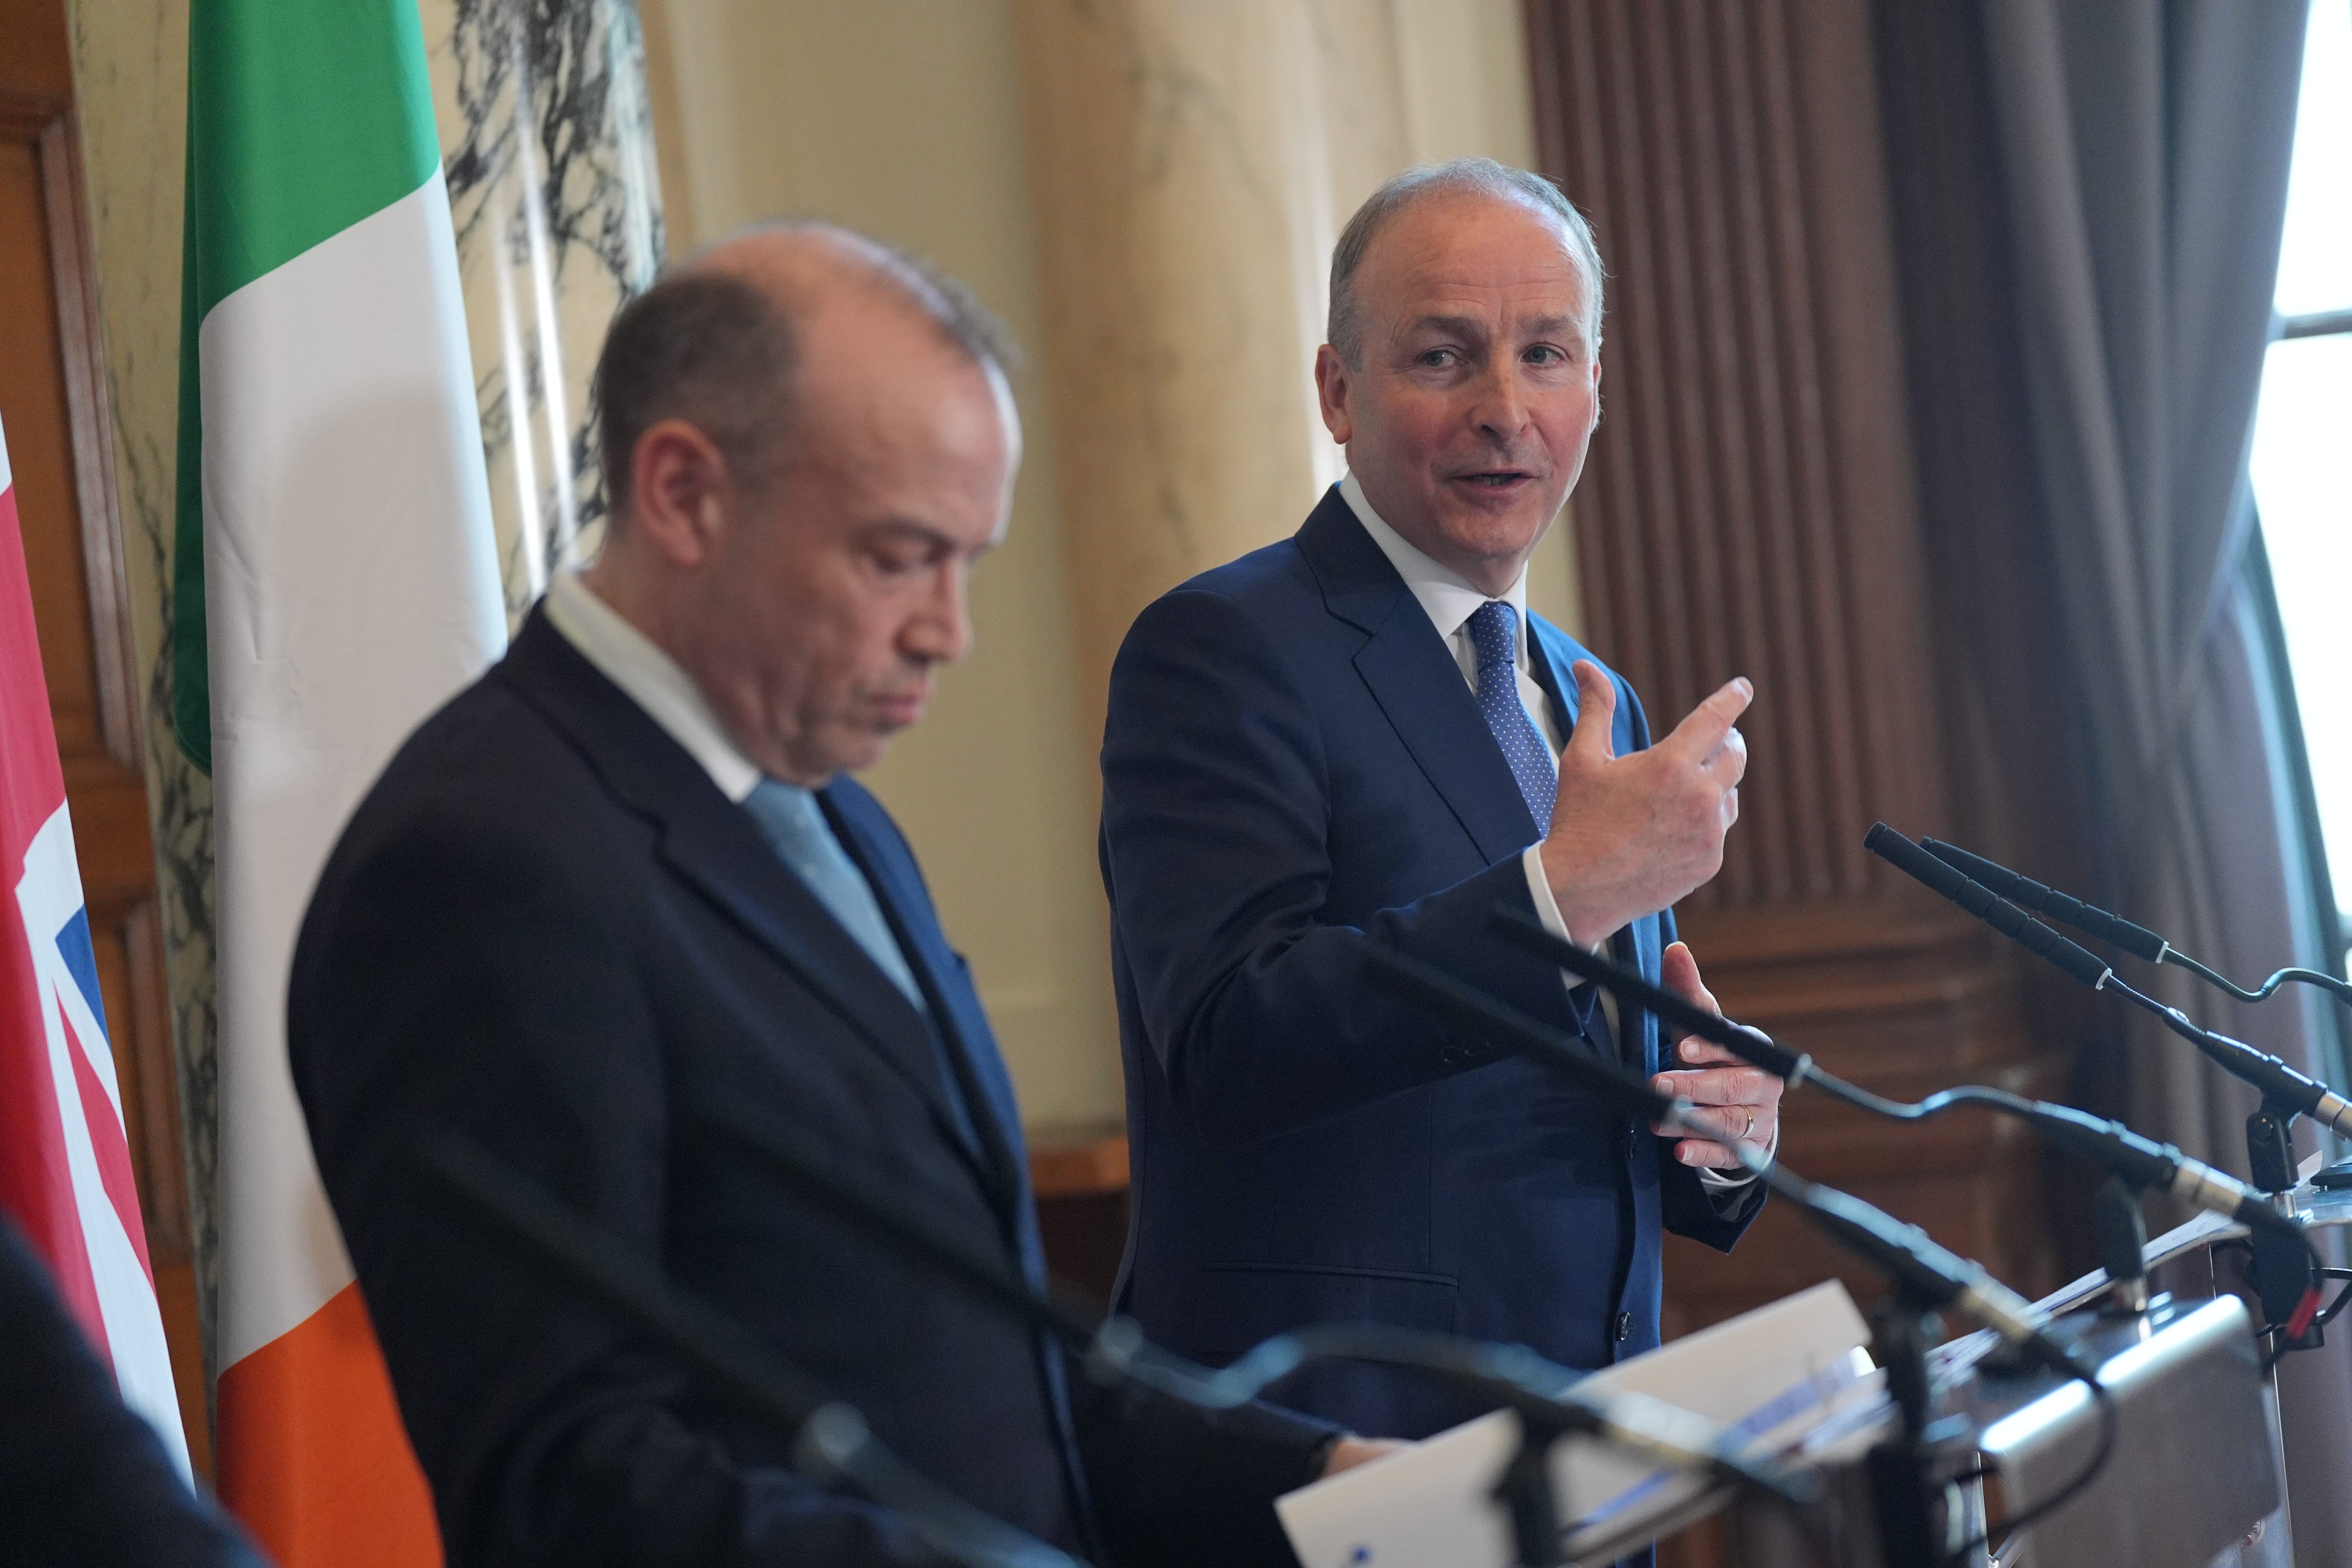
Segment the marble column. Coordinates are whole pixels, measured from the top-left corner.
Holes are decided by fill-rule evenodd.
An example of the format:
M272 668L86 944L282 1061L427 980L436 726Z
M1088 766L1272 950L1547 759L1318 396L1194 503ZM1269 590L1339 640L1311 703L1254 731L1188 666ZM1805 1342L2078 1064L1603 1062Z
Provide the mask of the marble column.
M663 222L646 93L644 37L632 0L423 0L422 8L457 240L499 552L510 618L517 625L555 572L593 553L608 505L594 442L593 363L606 326L622 303L651 283L664 255Z
M1318 416L1309 368L1322 332L1328 256L1339 225L1365 194L1409 160L1404 88L1391 7L1375 0L1264 0L1251 5L1172 0L1019 0L1016 8L1046 311L1045 349L1070 564L1081 689L1097 719L1110 661L1135 613L1183 577L1292 532L1339 463Z
M467 295L467 312L510 609L518 620L555 567L593 549L605 508L588 384L610 315L657 269L664 245L639 26L631 0L423 0L421 8ZM142 698L145 752L173 1033L180 1061L194 1247L208 1339L217 1273L212 806L209 780L184 760L170 732L173 562L188 0L68 0L89 200L98 268L133 639Z

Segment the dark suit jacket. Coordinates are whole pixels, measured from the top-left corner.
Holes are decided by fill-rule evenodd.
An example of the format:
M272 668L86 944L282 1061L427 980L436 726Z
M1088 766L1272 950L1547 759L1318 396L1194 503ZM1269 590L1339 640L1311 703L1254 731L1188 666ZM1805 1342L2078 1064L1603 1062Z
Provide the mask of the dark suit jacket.
M446 1206L408 1164L419 1133L439 1125L467 1132L856 1405L897 1454L979 1507L1069 1550L1095 1550L1094 1522L1124 1561L1289 1562L1268 1502L1307 1479L1328 1430L1260 1408L1213 1424L1161 1404L1105 1394L1031 1333L802 1201L731 1150L675 1126L686 1097L715 1091L757 1110L780 1134L990 1245L1036 1279L1043 1270L1013 1091L964 963L946 943L910 850L872 795L845 778L822 792L829 817L898 931L980 1127L977 1153L957 1136L922 1017L778 858L755 825L665 732L535 613L506 659L413 735L357 813L322 874L295 956L289 1007L292 1065L316 1152L455 1563L897 1563L929 1560L887 1513L814 1489L786 1468L790 1436L709 1396L676 1363Z
M1195 578L1149 606L1126 638L1112 676L1103 765L1102 866L1113 910L1114 963L1128 1092L1135 1202L1120 1300L1154 1339L1200 1357L1224 1358L1278 1331L1321 1320L1366 1319L1526 1344L1572 1367L1591 1369L1658 1343L1661 1225L1727 1249L1758 1205L1748 1194L1715 1200L1656 1139L1522 1060L1445 1033L1370 976L1368 952L1384 946L1414 954L1542 1019L1579 1027L1558 972L1502 945L1485 927L1497 903L1533 912L1520 856L1538 832L1456 662L1415 599L1334 488L1294 538ZM1305 1373L1276 1397L1370 1433L1423 1436L1479 1408L1412 1374L1344 1366ZM1536 669L1566 733L1577 716L1570 665L1591 654L1534 616ZM1640 919L1615 940L1618 956L1654 980L1673 921L1665 912ZM1621 755L1649 742L1640 707L1621 678L1613 743ZM1657 1026L1648 1017L1621 1053L1645 1073L1659 1068Z
M150 1425L121 1401L112 1372L99 1360L55 1293L48 1272L5 1215L0 1215L0 1564L130 1563L140 1568L265 1568L264 1561L213 1508L192 1494Z

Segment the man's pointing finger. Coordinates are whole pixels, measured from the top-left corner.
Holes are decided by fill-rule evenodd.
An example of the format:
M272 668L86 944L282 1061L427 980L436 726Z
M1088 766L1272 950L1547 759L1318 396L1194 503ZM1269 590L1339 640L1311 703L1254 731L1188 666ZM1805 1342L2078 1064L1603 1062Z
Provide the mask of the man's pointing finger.
M1685 718L1664 743L1685 752L1694 761L1704 762L1717 751L1754 697L1753 685L1744 678L1734 678L1699 704Z

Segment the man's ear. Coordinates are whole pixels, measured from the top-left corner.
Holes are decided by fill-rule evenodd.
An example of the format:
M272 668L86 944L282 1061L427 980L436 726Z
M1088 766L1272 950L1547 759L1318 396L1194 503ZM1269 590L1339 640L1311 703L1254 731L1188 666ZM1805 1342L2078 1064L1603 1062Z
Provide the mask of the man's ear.
M694 566L705 563L716 547L724 524L730 478L724 456L706 434L684 419L658 420L641 434L632 454L631 494L633 527L677 565Z
M1322 418L1334 441L1345 447L1352 438L1352 414L1349 401L1353 376L1336 349L1327 343L1318 348L1314 368Z

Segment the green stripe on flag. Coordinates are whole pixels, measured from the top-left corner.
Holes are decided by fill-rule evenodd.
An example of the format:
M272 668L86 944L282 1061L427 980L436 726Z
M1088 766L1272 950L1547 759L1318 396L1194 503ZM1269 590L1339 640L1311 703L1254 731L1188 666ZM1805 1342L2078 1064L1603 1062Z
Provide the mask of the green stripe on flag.
M416 0L194 0L190 21L188 149L184 254L181 399L173 591L173 728L184 752L209 773L211 744L203 544L199 327L218 301L326 239L416 191L441 163Z

